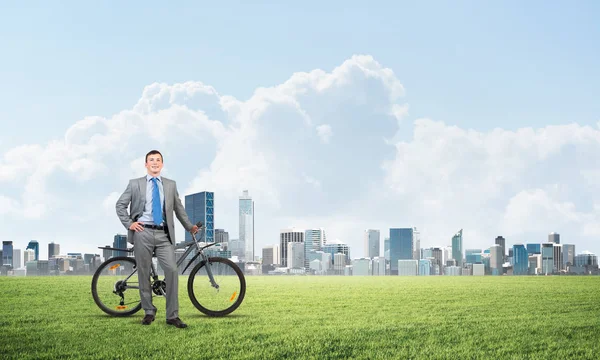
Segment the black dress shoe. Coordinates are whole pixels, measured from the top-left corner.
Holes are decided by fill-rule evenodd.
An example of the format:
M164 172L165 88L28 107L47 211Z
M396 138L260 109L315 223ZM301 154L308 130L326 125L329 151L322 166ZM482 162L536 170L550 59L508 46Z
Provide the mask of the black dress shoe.
M178 328L186 328L187 326L188 325L183 322L177 317L178 318L171 319L167 319L166 322L167 324L172 325L173 325Z
M143 324L141 325L149 325L155 320L155 316L154 315L146 314L143 319L141 323Z

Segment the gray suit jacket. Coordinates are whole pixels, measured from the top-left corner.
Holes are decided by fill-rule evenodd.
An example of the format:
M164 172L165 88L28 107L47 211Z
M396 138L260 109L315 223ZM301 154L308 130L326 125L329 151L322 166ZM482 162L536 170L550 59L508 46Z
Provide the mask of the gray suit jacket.
M146 199L146 190L147 182L146 176L139 178L130 180L127 187L116 203L116 213L122 223L128 231L128 242L133 244L133 231L128 229L132 223L138 220L142 215L144 210ZM190 231L193 226L188 217L184 207L180 200L175 181L162 177L161 178L163 185L166 221L168 228L171 242L176 245L175 238L173 211L186 231ZM128 213L128 206L130 210Z

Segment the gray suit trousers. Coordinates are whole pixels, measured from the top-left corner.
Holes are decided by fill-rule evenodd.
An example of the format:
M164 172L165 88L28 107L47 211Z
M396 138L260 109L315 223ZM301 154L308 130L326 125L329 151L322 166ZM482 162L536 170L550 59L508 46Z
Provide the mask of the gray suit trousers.
M155 251L157 259L165 274L166 290L166 319L172 319L178 317L178 270L175 257L175 247L170 242L165 231L145 228L143 231L134 233L134 254L137 265L139 281L139 289L142 307L146 314L155 315L157 310L152 303L152 294L150 274L151 264L153 251Z

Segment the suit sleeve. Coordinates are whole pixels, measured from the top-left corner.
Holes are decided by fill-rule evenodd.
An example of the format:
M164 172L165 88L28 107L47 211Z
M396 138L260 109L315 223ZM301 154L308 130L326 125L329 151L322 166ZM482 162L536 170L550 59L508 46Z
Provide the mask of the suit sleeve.
M174 211L176 215L176 216L182 225L186 230L186 231L190 231L192 229L193 225L190 221L188 216L182 203L180 199L176 184L174 181L175 192L174 207Z
M119 198L116 203L116 213L125 228L129 230L129 228L133 222L128 211L128 206L130 205L132 196L131 184L132 182L130 181L127 186L124 192Z

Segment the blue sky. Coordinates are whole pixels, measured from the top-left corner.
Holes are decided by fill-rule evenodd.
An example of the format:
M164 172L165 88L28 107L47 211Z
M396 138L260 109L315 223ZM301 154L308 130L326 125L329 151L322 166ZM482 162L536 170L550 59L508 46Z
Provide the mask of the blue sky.
M39 144L45 150L51 141L64 141L66 130L89 115L110 119L138 103L145 88L153 83L176 84L196 80L242 102L250 100L260 87L273 87L288 81L294 74L319 69L329 73L357 54L369 55L381 68L390 69L405 91L398 105L407 104L408 112L394 129L389 122L374 131L368 122L355 121L355 133L373 132L374 137L385 137L417 146L415 120L424 118L466 131L471 129L489 141L496 127L515 135L520 128L545 129L550 125L565 126L572 123L580 126L554 160L540 157L513 169L521 180L503 189L509 199L550 199L547 208L577 214L575 224L566 225L563 233L595 221L593 187L569 177L535 183L529 179L544 178L549 168L559 174L561 167L569 165L569 172L593 173L596 161L595 140L578 143L585 126L592 127L589 137L595 139L600 112L598 100L600 33L597 17L600 7L597 2L506 1L502 2L420 2L416 4L397 2L307 2L293 4L228 2L213 3L113 2L92 5L78 2L25 4L16 2L0 4L0 118L4 127L0 140L4 166L12 162L5 155L18 146ZM196 171L206 175L186 176L183 156L170 157L183 167L172 176L180 181L180 189L215 183L218 178L210 165L218 163L219 146L209 141ZM415 189L391 179L392 170L379 174L381 161L393 161L392 168L406 169L397 153L381 150L372 169L373 177L368 186L358 181L353 188L334 186L327 192L338 201L335 191L364 191L380 181L400 197L398 188ZM351 229L337 220L329 219L310 226L331 228L334 236L362 250L361 236L353 237ZM28 187L15 184L15 177L8 177L3 197L14 207L26 207ZM425 239L428 228L436 227L423 219L433 210L425 208L423 218L385 222L382 226L419 226ZM92 184L93 180L77 180L84 192L113 193L123 191L116 185ZM506 213L511 202L488 198L485 206L505 219L520 217ZM308 114L316 118L343 112L338 108L329 108L315 97L316 110ZM284 186L270 199L275 215L277 206L285 207ZM284 222L302 226L310 221L291 210ZM124 165L101 158L92 160L109 170ZM61 196L59 183L53 185L50 169L47 193ZM487 233L482 229L468 235L494 238L502 228ZM344 175L353 163L351 155L335 172ZM346 178L320 179L320 185L348 182ZM329 209L343 218L348 203ZM512 237L540 236L537 227ZM223 226L236 233L235 215ZM280 146L274 142L272 147L256 150L267 155ZM461 226L458 220L451 231L440 225L449 237ZM30 238L15 226L11 236ZM273 171L280 162L267 160L265 167ZM576 240L593 242L590 231ZM52 223L50 215L41 215L36 221ZM433 235L429 245L445 245ZM414 150L415 158L428 159L427 155ZM265 138L278 127L266 126ZM173 154L186 154L187 149L172 149ZM303 151L288 154L290 158L306 155ZM525 169L540 168L537 174L525 173ZM64 211L73 211L77 204L65 205ZM342 153L331 152L333 158L344 159ZM319 180L315 174L304 174L310 179ZM281 131L293 131L293 127L282 126ZM439 212L449 211L442 202ZM68 236L57 233L55 241ZM38 176L31 170L24 177ZM362 87L349 88L347 95ZM570 153L579 154L573 163ZM278 236L265 232L263 238ZM372 89L366 82L361 89ZM136 159L144 154L129 154ZM274 224L285 223L268 218ZM424 129L435 129L422 123ZM286 120L285 113L277 121Z

